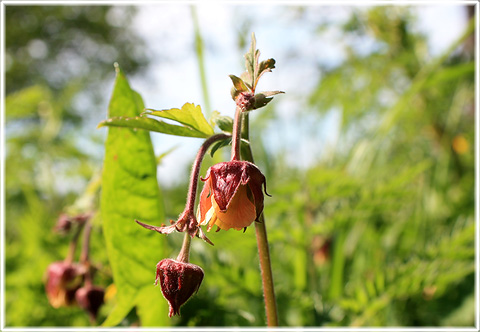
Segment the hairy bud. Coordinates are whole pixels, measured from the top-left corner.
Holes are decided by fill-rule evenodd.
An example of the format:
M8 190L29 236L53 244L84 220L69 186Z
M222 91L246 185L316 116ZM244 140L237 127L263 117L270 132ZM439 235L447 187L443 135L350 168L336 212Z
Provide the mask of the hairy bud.
M180 262L172 259L164 259L157 264L155 285L160 284L163 295L169 304L169 317L175 315L179 315L180 308L192 295L198 291L204 276L204 272L199 266L189 263Z

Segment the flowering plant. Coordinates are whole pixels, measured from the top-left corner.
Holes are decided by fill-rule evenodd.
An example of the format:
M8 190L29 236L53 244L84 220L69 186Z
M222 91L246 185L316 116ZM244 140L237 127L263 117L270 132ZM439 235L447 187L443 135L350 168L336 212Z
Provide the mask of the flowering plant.
M139 103L133 100L130 104L120 107L117 101L127 93L133 95L137 94L128 85L123 74L117 66L117 82L112 99L110 117L98 125L110 127L102 181L109 183L117 183L124 180L124 174L147 172L141 164L125 173L117 167L126 154L136 153L139 159L147 156L139 148L144 136L138 129L174 135L205 138L193 163L185 207L176 221L170 221L170 225L155 226L146 221L155 219L154 214L137 213L137 224L147 229L155 231L161 234L184 233L184 240L180 251L176 259L164 258L157 263L155 284L160 286L163 296L167 299L169 306L169 316L180 315L180 308L199 288L204 277L203 268L188 262L192 238L197 237L212 245L212 241L207 237L202 227L205 226L208 233L216 224L217 230L244 229L254 222L256 231L262 275L268 325L273 326L278 324L266 229L263 216L264 192L266 193L266 178L253 161L248 134L248 112L266 106L279 91L255 92L260 77L275 68L275 59L270 59L259 62L260 53L256 48L255 38L253 34L250 50L245 54L246 70L240 77L230 75L233 84L231 94L236 106L235 119L216 115L216 123L223 133L215 133L212 126L204 117L199 106L187 103L180 109L159 110L147 109L140 114L136 113ZM115 249L115 232L118 232L118 219L132 214L125 206L111 203L119 200L119 193L108 186L102 192L102 214L105 229L111 230L107 237L111 252L123 254ZM204 184L198 205L196 201L200 170L203 158L210 148L212 155L218 148L231 144L231 160L212 165L201 179ZM115 127L131 128L131 132L122 132L122 136L113 134L117 132ZM124 225L131 234L138 232L129 227L126 220ZM116 280L123 280L123 275L118 271ZM242 154L240 148L243 141L246 146ZM166 119L176 122L175 124L165 122L161 119ZM123 285L131 287L130 280ZM145 145L145 149L150 150L150 146ZM117 275L114 268L114 280ZM150 159L144 162L150 164Z

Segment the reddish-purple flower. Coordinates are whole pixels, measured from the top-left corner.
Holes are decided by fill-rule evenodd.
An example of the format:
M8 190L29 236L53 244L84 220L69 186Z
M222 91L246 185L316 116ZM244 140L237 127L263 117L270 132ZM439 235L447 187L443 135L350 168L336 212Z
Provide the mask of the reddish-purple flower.
M103 288L97 286L87 285L82 287L77 290L75 294L75 298L79 306L88 312L92 321L96 320L97 314L99 309L104 302L104 294L105 292Z
M200 197L200 202L197 217L200 225L207 225L207 232L215 225L224 230L232 228L239 230L248 226L259 217L263 210L264 199L263 192L265 188L266 181L264 176L258 168L252 162L232 160L232 161L219 163L209 168L205 180L205 184Z
M49 302L54 308L58 308L62 306L67 306L75 304L75 292L80 287L83 277L83 269L81 265L60 261L50 264L46 273L46 292Z
M204 276L204 272L199 266L189 263L182 262L171 259L163 259L157 264L155 286L159 283L164 297L165 297L169 304L169 317L175 315L179 315L180 308L194 293L198 291Z

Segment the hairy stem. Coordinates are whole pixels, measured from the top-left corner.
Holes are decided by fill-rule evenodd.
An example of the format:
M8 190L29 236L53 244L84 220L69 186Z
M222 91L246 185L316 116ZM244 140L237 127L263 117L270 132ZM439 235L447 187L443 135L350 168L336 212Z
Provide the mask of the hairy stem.
M274 289L273 276L271 266L269 247L264 215L263 212L259 217L259 222L255 222L255 228L260 265L266 312L267 322L268 327L278 326L278 320L276 299ZM248 113L245 113L243 122L242 135L244 139L249 140L249 124ZM253 163L254 161L252 151L250 145L244 150L244 159Z
M233 125L232 140L232 145L231 160L239 160L241 159L240 152L241 136L242 130L242 113L243 115L242 109L238 106L237 105L235 113L235 117Z
M185 232L184 238L183 242L182 247L178 255L176 260L181 262L188 263L189 261L189 255L191 242L191 238L188 233L189 232Z
M206 139L200 148L195 159L192 169L190 180L189 190L187 196L187 200L185 209L184 213L191 213L194 215L196 196L198 183L198 179L200 171L201 164L205 154L210 146L215 142L220 140L229 138L231 136L224 134L216 134Z

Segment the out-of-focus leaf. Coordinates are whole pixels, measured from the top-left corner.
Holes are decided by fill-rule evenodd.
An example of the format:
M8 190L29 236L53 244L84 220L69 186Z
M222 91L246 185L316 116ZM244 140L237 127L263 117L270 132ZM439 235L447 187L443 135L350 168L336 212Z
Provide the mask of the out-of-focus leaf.
M51 95L50 90L42 86L35 85L30 87L29 87L8 95L5 101L6 103L6 116L7 120L21 118L35 115L39 109L39 104L43 101L51 101Z
M147 114L159 117L176 121L180 123L194 131L198 133L199 137L207 137L213 135L214 132L213 129L205 118L203 114L200 106L196 106L191 103L185 103L181 109L174 108L167 110L155 110L149 109Z
M153 288L153 280L156 263L163 257L162 242L157 233L145 231L134 222L136 218L154 223L163 220L163 212L160 203L160 195L156 175L156 161L148 132L134 130L130 128L120 128L110 127L107 137L102 182L101 213L106 247L113 274L114 282L117 287L116 304L112 312L105 322L104 326L118 324L124 316L135 306L139 308L137 312L143 325L157 326L168 325L166 301L162 300L159 290ZM109 117L123 115L135 118L143 109L143 103L139 94L132 90L124 74L117 66L117 76L109 107ZM157 313L153 316L142 309L148 303L152 311ZM147 287L151 291L144 291Z
M156 157L157 165L161 164L162 160L167 156L178 148L178 146L177 145L160 154Z

